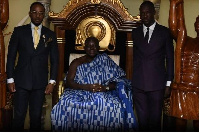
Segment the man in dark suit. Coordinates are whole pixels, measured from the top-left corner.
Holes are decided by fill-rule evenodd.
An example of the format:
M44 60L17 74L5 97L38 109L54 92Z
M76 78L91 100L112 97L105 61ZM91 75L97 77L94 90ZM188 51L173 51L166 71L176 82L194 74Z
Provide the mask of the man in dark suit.
M174 71L174 54L173 41L171 37L169 29L156 23L154 18L155 12L154 4L150 1L146 1L141 4L140 9L140 14L142 25L138 27L132 31L134 48L133 59L133 96L139 124L140 131L161 131L161 122L162 108L164 97L168 97L170 93L170 87L169 89L170 84L173 79Z
M55 81L57 76L58 64L58 48L55 33L42 25L45 13L45 9L43 5L39 2L34 2L30 7L29 15L31 19L31 23L30 24L18 27L15 28L10 40L8 51L7 62L7 78L8 88L10 92L14 93L14 110L13 131L23 131L24 127L24 123L28 105L29 105L30 121L30 131L41 131L41 119L42 107L45 95L46 94L51 94L55 85ZM50 54L50 64L51 62L50 71L50 79L48 85L48 57ZM18 61L15 68L15 63L17 52L19 56Z

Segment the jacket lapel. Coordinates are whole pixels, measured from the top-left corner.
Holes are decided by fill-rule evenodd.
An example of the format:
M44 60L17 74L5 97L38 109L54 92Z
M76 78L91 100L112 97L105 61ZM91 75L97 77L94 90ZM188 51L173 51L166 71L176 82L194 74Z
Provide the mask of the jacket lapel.
M25 43L30 51L33 52L34 52L34 46L32 32L31 28L31 24L27 24L29 25L26 25L26 33L25 31L26 35L25 33L24 38L26 38L26 43Z
M156 23L155 27L150 39L149 44L151 45L152 44L153 46L153 42L157 41L155 40L157 36L158 38L158 33L159 25Z
M156 23L154 30L148 45L149 46L147 52L148 54L152 54L153 53L158 49L159 49L160 46L161 48L162 43L159 41L162 40L163 37L162 36L161 32L162 32L160 28L160 25Z
M142 40L141 44L144 46L146 46L145 39L144 39L143 26L140 26L140 30L139 28L138 33L139 40Z
M157 46L156 47L157 43L154 43L157 41L159 34L159 25L156 23L155 27L150 39L148 44L147 45L144 40L144 45L145 43L146 45L145 49L146 51L147 56L148 55L152 53Z

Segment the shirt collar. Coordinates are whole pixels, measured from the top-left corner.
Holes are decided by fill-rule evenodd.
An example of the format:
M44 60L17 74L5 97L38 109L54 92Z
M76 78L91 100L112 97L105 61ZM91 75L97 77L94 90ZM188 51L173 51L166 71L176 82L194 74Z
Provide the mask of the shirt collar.
M31 22L31 28L34 29L35 25ZM42 28L42 24L41 24L38 26L40 30Z
M156 23L155 21L149 28L150 30L154 30ZM147 28L143 23L143 30L144 32Z

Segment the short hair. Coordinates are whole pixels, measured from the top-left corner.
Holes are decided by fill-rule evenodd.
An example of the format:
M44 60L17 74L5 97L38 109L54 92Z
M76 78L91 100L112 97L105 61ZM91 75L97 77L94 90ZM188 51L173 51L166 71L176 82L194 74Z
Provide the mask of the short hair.
M40 2L35 2L33 3L32 3L30 7L30 12L32 8L34 5L41 5L44 9L45 11L45 9L44 5Z
M139 11L142 7L146 6L150 7L154 12L155 10L154 3L153 3L150 1L144 1L140 6Z
M86 38L85 42L85 46L87 43L88 45L90 41L92 41L96 44L99 45L99 40L95 37L90 37Z

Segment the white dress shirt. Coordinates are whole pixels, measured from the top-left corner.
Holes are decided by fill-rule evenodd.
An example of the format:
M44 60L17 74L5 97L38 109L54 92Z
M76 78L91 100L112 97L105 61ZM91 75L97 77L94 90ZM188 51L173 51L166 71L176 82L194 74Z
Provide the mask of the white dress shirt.
M155 27L156 23L155 21L154 24L152 24L149 28L149 35L148 44L150 40ZM145 36L147 31L147 27L143 24L143 28L144 38Z

